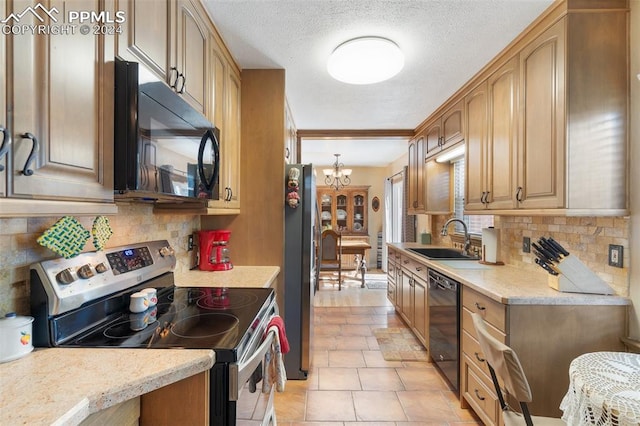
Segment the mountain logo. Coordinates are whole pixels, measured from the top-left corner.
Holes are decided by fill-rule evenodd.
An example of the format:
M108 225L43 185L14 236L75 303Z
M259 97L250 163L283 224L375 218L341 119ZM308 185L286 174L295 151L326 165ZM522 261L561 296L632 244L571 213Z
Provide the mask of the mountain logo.
M50 9L48 9L38 2L34 7L29 6L20 13L12 13L7 16L4 20L0 21L0 23L6 24L8 22L13 19L16 24L26 15L30 13L38 20L43 23L44 23L47 16L51 19L52 22L57 23L57 18L53 15L59 13L58 9L54 7Z

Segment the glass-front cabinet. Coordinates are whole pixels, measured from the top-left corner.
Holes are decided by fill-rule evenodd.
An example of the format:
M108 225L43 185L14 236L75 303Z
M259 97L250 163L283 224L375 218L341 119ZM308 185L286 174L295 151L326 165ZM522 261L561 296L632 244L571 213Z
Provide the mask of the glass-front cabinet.
M343 188L337 191L331 187L325 186L317 186L317 198L319 201L320 219L322 230L328 229L332 229L345 235L367 235L368 231L367 227L368 213L368 194L369 186L356 186Z

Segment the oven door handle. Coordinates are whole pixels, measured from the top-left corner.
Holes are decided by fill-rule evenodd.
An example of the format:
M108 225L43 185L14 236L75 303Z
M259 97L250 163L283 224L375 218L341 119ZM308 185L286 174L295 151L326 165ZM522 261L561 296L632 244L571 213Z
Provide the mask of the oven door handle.
M239 364L238 363L230 364L229 393L230 400L237 402L240 390L249 379L260 363L264 360L264 356L271 347L277 331L275 328L270 328L260 346L256 350L247 360Z

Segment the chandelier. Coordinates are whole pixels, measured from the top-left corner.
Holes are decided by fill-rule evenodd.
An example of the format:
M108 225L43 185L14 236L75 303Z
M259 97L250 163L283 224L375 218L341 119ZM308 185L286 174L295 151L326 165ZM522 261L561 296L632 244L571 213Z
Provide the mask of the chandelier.
M339 162L340 154L333 154L336 158L335 162L332 169L322 169L325 176L325 184L337 190L338 190L350 184L351 181L349 176L351 175L352 170L344 168L343 164Z

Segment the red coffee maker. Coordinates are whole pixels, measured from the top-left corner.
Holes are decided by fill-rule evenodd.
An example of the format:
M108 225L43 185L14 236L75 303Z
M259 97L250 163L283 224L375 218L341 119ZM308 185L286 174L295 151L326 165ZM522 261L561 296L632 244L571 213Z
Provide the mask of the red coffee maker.
M205 230L198 232L199 244L199 269L205 271L223 271L232 269L233 266L230 260L228 244L231 231L227 230Z

